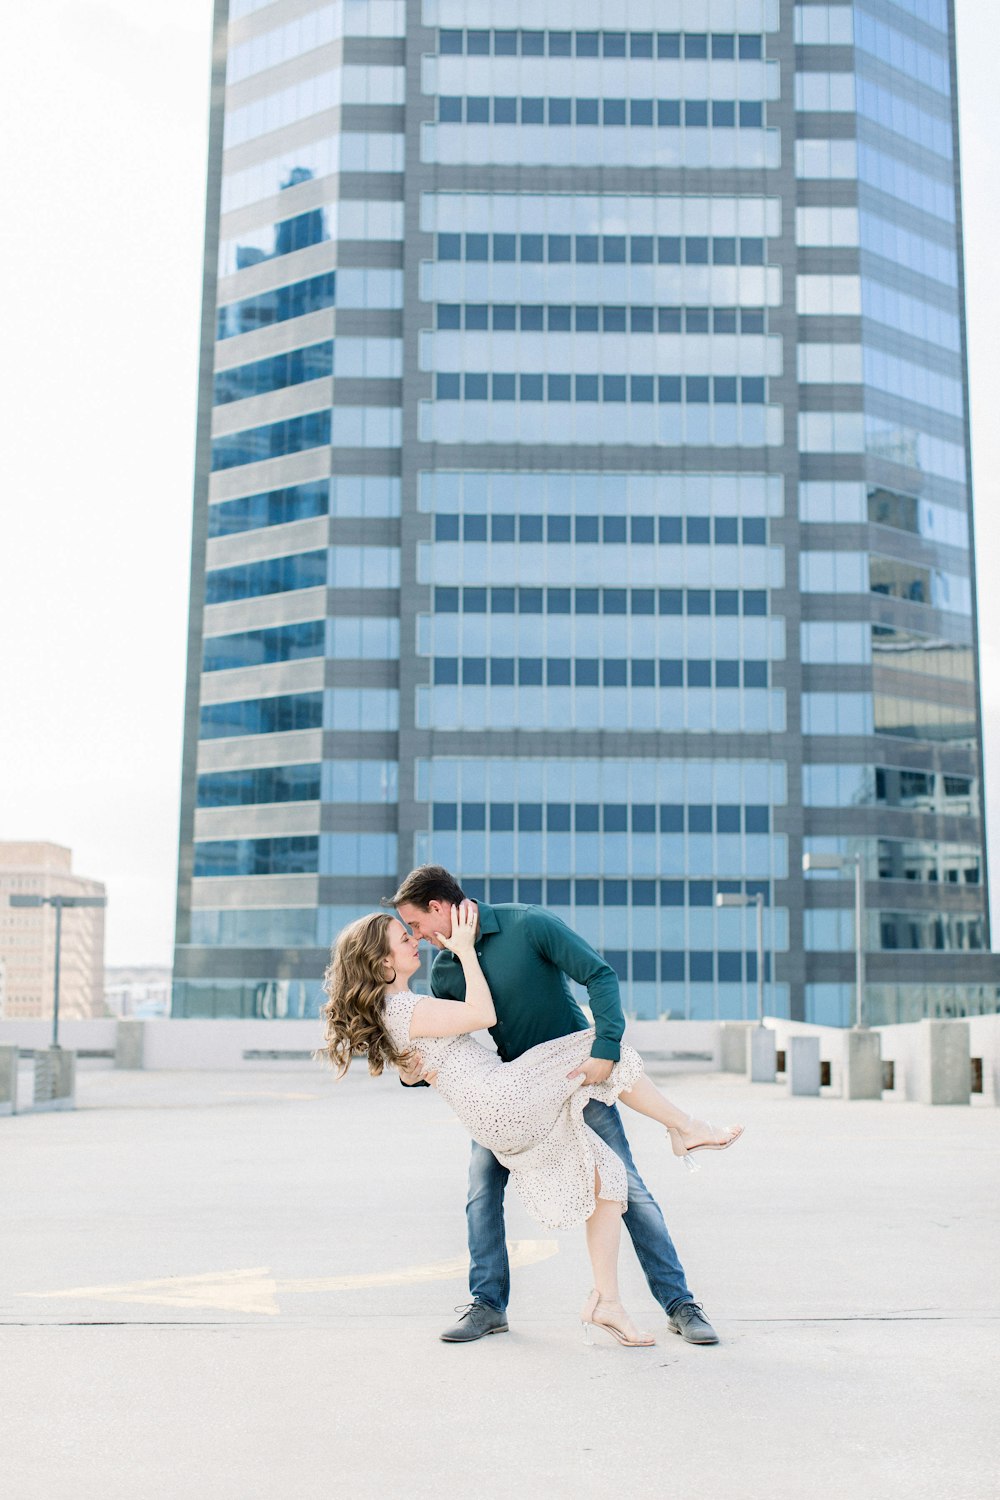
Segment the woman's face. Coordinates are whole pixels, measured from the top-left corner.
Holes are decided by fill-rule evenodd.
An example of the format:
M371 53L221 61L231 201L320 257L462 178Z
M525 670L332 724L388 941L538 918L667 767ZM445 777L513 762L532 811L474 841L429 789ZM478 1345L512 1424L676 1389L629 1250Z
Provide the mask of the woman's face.
M404 981L414 974L420 965L419 946L418 941L398 920L393 919L389 928L389 956L388 963L389 969L395 971L397 981Z

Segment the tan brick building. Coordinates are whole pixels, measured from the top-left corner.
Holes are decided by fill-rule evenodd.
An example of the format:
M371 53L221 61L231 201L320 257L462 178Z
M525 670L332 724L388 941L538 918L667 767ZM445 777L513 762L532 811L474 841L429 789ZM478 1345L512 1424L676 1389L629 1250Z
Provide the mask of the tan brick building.
M12 908L8 901L11 894L105 896L104 884L72 873L72 851L51 842L0 842L0 1017L11 1019L48 1017L52 1015L56 918L53 908ZM82 908L63 911L61 951L60 1015L68 1019L104 1016L104 968L105 914L103 908Z

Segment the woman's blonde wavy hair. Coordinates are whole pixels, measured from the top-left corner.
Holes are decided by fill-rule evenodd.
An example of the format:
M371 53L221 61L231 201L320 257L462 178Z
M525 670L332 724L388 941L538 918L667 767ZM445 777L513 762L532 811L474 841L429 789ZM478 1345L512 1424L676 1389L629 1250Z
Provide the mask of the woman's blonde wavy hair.
M323 987L329 998L320 1011L325 1023L325 1045L313 1054L317 1059L328 1060L341 1078L345 1075L354 1056L366 1056L370 1075L379 1076L387 1064L398 1067L405 1064L410 1054L396 1049L384 1024L383 1008L387 984L391 982L389 936L390 925L395 919L391 913L381 912L362 917L342 930L333 947L330 964L325 972Z

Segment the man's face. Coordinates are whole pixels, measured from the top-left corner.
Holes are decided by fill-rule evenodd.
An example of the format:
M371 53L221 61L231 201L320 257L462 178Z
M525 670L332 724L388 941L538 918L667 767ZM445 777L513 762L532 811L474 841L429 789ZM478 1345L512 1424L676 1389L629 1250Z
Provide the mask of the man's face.
M398 908L398 915L410 929L416 938L426 941L439 949L443 946L438 940L436 934L440 933L445 937L451 937L451 907L445 904L437 901L431 901L426 912L414 905L405 903Z

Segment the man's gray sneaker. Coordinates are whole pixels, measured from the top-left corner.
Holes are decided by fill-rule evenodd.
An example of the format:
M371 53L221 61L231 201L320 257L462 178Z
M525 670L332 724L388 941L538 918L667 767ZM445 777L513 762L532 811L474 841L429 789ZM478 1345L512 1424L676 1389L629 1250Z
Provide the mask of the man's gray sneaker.
M474 1302L463 1308L455 1308L462 1314L458 1322L440 1335L441 1341L452 1342L468 1342L477 1340L487 1335L509 1331L506 1314L484 1303Z
M668 1318L668 1325L671 1331L693 1344L710 1345L719 1343L718 1336L701 1309L701 1305L693 1302L683 1302L673 1308Z

